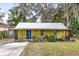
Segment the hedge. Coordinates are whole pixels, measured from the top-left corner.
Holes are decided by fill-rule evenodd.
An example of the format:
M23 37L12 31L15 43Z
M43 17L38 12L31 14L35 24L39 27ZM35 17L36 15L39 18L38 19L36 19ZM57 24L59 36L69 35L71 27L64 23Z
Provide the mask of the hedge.
M56 36L54 35L49 35L47 39L49 42L55 42L56 40Z

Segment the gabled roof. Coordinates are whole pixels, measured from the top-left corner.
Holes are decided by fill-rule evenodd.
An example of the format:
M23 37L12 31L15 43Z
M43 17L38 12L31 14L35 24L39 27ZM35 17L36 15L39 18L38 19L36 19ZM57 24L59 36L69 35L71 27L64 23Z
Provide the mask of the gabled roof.
M44 29L57 30L68 30L68 28L62 23L31 23L21 22L18 24L17 25L14 29Z

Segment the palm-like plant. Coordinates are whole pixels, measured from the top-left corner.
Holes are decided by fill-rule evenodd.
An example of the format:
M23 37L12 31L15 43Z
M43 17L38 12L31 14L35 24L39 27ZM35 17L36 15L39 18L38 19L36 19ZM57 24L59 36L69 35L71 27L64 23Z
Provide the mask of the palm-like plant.
M10 21L9 19L8 21L9 25L15 26L20 22L26 22L27 21L25 16L23 15L22 14L22 13L18 7L15 8L8 11L10 11L9 16Z

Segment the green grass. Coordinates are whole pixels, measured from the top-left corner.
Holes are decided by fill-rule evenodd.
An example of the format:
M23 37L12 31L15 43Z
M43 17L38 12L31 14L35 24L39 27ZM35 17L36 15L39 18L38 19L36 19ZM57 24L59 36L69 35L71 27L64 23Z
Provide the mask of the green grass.
M72 55L77 56L79 56L79 41L75 41L77 42L30 42L27 46L23 51L21 54L21 56L74 56Z

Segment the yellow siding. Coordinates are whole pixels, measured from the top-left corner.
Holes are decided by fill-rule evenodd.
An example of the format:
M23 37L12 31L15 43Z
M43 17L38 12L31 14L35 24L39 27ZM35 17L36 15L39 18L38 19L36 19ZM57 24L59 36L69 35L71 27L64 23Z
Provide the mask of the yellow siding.
M65 31L57 31L57 39L60 39L65 38Z
M48 35L48 36L53 34L53 31L47 30L45 32L44 30L44 35Z
M31 33L31 37L36 36L40 36L41 35L41 30L32 30ZM46 31L42 31L43 33L43 35L48 35L48 36L53 34L53 31L51 30L44 30Z
M69 32L67 31L63 31L61 30L59 31L60 30L56 31L57 36L56 34L58 40L59 39L65 38L65 36L69 36ZM21 40L26 39L26 31L24 30L18 30L18 39ZM36 36L40 36L41 34L41 30L31 30L31 37ZM51 30L44 30L43 33L43 35L48 35L48 36L53 34L55 32Z
M31 37L36 36L40 36L41 35L41 31L39 30L32 30L31 33Z
M26 31L24 30L18 30L18 39L21 40L26 39Z

